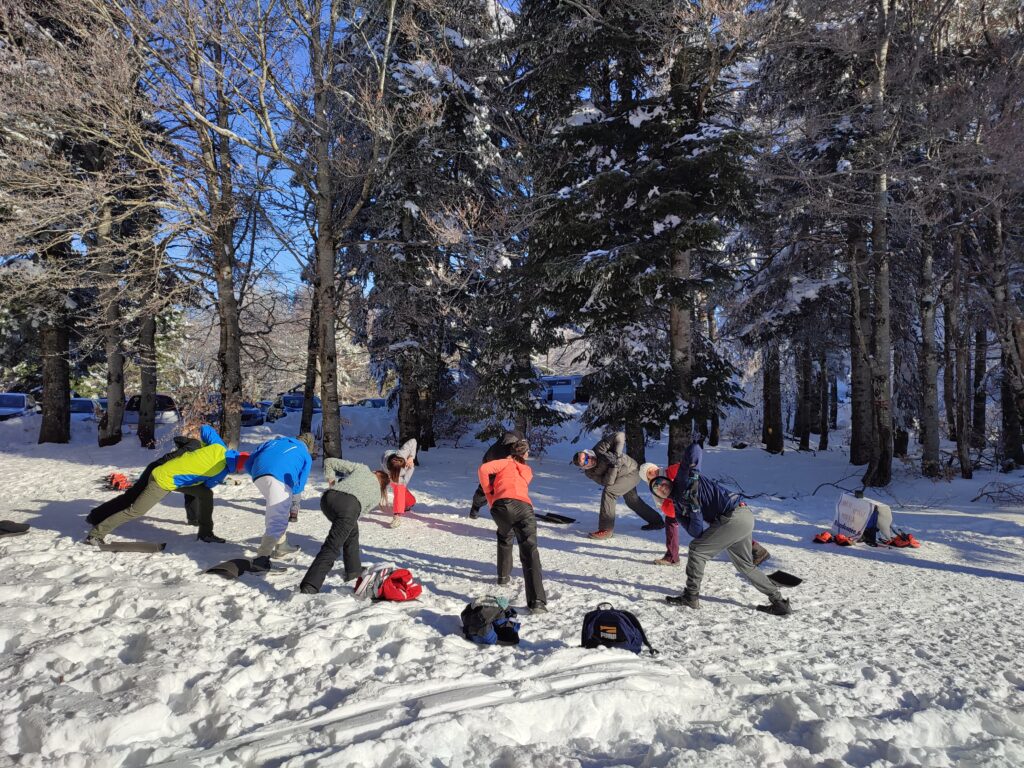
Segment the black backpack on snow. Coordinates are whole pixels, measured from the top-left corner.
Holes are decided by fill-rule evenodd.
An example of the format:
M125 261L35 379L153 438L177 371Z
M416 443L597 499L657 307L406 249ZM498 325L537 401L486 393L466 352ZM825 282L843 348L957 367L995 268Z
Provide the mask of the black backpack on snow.
M518 645L520 639L518 632L521 626L517 620L517 612L509 606L507 599L491 596L474 599L462 612L463 635L470 641L484 645Z
M585 615L582 628L581 647L594 648L600 646L625 649L637 654L641 653L643 644L647 646L652 655L657 655L657 651L651 646L639 621L635 615L628 611L614 609L610 603L602 603Z

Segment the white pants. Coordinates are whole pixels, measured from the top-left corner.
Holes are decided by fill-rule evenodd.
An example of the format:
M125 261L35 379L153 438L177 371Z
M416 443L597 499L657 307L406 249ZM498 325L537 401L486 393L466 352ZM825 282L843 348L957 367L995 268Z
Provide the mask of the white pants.
M264 475L254 479L254 483L265 498L265 536L279 539L285 534L289 520L289 514L292 503L292 495L289 488L284 483L270 475Z

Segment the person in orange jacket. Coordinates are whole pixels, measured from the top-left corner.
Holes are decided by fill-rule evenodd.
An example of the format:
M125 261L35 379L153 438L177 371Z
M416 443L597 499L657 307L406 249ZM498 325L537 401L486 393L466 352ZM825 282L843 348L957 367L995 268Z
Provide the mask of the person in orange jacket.
M518 542L526 589L527 604L533 613L542 613L547 611L541 564L537 544L537 531L533 505L527 493L533 472L526 463L529 453L529 446L526 440L518 440L511 446L510 457L484 463L478 470L478 477L497 527L497 584L509 584L512 565L512 539Z

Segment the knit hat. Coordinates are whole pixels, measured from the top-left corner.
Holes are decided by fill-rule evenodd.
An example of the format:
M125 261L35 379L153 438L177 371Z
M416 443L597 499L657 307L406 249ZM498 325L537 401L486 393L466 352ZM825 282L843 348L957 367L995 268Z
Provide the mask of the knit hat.
M312 456L315 444L314 436L310 432L305 432L300 434L297 439L304 444L308 451Z
M649 472L654 469L656 476L661 473L657 464L650 462L644 462L639 469L639 477L638 484L647 484L654 478L649 477Z

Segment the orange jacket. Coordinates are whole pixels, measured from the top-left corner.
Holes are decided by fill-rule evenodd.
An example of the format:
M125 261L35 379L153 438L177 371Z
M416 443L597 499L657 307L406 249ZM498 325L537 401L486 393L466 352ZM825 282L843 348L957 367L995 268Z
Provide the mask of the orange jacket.
M506 458L484 463L478 470L479 481L487 499L488 505L492 506L497 499L512 499L522 501L533 506L527 494L529 484L532 479L532 471L529 467L510 458Z

